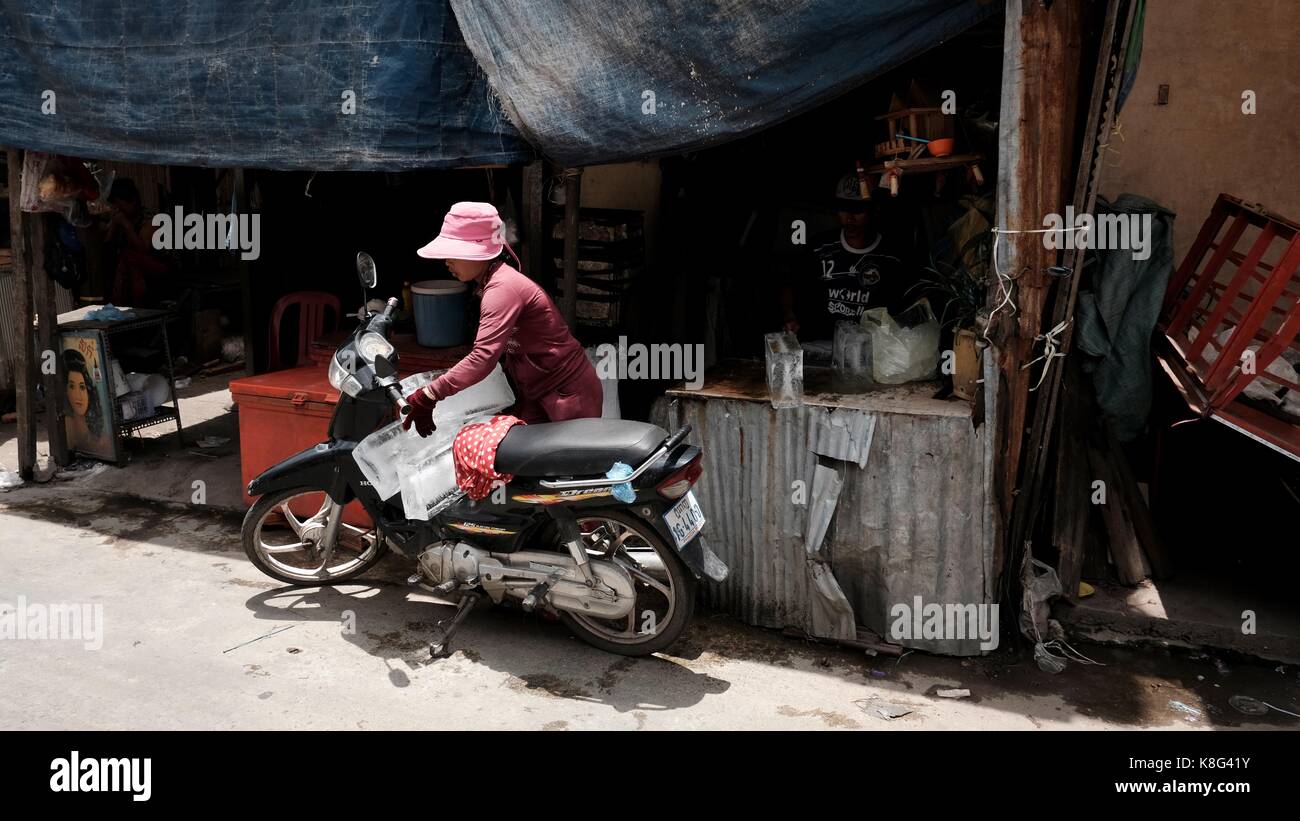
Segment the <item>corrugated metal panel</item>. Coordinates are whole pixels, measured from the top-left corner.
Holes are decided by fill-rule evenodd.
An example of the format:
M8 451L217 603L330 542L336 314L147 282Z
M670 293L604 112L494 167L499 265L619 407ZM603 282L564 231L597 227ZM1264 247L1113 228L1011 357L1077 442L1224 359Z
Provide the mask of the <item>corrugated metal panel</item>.
M16 367L12 361L16 355L21 313L19 308L12 265L0 265L0 389L12 389L14 385L14 371ZM61 286L55 285L56 312L63 313L74 308L71 292Z
M832 414L874 416L874 421L849 422L859 431L874 423L866 465L821 457L822 464L835 468L843 480L836 513L822 545L838 583L855 610L857 622L889 638L892 605L904 603L973 604L990 603L993 543L987 529L984 437L988 428L975 431L967 415L927 415L805 406L777 411L764 401L681 397L671 419L673 397L658 400L653 419L662 424L692 424L691 440L705 451L705 469L697 491L708 521L705 531L711 548L732 568L724 584L706 584L708 604L732 613L752 624L775 628L794 626L812 632L812 591L804 543L818 457L809 451ZM948 640L901 640L905 646L957 655L980 653L978 639ZM801 502L796 481L805 483Z

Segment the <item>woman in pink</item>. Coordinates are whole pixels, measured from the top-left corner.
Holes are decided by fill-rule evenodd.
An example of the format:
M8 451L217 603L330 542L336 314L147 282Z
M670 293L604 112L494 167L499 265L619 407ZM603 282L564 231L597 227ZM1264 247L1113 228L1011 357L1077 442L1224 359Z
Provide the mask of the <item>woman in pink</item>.
M551 298L535 283L505 261L504 248L519 263L504 239L503 224L495 208L488 203L460 202L450 208L438 237L417 252L422 258L443 259L456 280L475 284L475 294L481 298L479 327L472 351L444 374L406 398L412 409L403 423L408 430L413 423L422 437L433 431L432 412L436 403L484 379L499 361L514 383L518 401L508 412L528 423L602 416L602 384L579 342L573 337Z

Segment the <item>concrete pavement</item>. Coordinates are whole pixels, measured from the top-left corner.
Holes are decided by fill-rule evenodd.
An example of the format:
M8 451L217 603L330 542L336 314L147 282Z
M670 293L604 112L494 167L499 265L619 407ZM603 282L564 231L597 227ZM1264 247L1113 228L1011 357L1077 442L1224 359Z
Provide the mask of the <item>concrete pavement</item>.
M1228 695L1243 691L1281 706L1295 705L1296 670L1236 664L1224 675L1205 657L1090 647L1087 653L1107 666L1074 666L1055 677L1010 653L965 661L913 654L898 660L801 642L715 614L700 613L693 628L668 654L635 660L605 654L571 638L562 626L511 610L484 608L470 617L451 658L429 663L425 646L431 623L449 610L422 599L402 582L410 567L394 557L361 582L332 589L285 588L254 570L238 548L238 516L217 510L186 510L76 491L74 482L0 494L0 603L99 603L103 614L102 648L71 640L0 639L0 728L303 729L978 729L1293 726L1285 715L1249 720L1227 706ZM887 721L867 711L882 700L912 712ZM969 687L970 700L939 699L935 689Z

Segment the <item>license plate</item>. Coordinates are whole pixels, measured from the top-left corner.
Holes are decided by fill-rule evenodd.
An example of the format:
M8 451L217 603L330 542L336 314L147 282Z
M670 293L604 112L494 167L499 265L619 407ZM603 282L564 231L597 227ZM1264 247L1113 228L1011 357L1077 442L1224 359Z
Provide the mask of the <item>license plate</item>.
M689 492L662 516L674 539L677 549L681 549L695 537L702 529L705 523L705 518L701 508L691 491Z

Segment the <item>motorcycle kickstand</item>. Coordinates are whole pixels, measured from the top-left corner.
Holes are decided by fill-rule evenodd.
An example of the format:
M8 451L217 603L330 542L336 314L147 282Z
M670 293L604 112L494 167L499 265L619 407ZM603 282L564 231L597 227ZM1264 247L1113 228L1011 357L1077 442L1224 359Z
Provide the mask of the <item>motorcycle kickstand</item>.
M450 640L452 636L460 626L481 597L480 593L476 591L471 591L463 594L457 605L457 611L448 619L441 620L434 626L440 636L429 644L431 658L435 660L446 657L451 655Z

